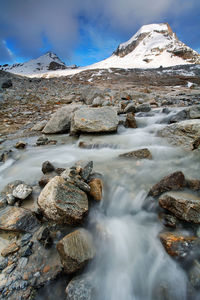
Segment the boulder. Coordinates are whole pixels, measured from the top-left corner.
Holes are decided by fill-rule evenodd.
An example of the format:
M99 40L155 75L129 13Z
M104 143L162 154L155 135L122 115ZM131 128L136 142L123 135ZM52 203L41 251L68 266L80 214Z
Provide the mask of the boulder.
M42 131L46 125L48 123L46 122L48 121L45 120L41 121L34 125L31 130L34 131Z
M136 108L134 104L132 103L127 103L129 104L125 107L124 112L125 113L135 113L136 112Z
M200 117L200 105L195 105L197 106L192 106L188 109L189 111L189 115L190 119L199 119Z
M177 113L171 117L170 116L169 123L174 123L182 121L187 119L188 117L188 112L185 108L184 110L182 110Z
M95 178L91 180L90 180L89 184L90 188L90 192L89 193L95 201L100 201L102 198L103 183L101 179L99 178Z
M184 174L180 171L177 171L167 176L162 179L156 184L152 187L148 194L149 196L153 196L154 197L158 196L164 192L166 192L172 190L178 190L182 189L185 185L185 178Z
M68 284L66 290L67 297L66 300L90 300L95 299L94 296L95 290L94 286L94 282L91 276L87 274L83 274L85 275L78 276L72 279Z
M56 176L50 180L46 185L40 194L38 198L38 204L40 208L44 214L47 218L53 220L58 223L67 224L74 225L72 224L77 224L81 222L88 211L88 202L87 195L81 190L70 182L65 181L65 179L60 176Z
M58 133L69 132L70 128L70 125L72 114L80 105L66 105L53 114L51 118L47 123L42 132L46 134Z
M79 229L65 236L62 240L58 242L57 247L65 272L69 274L76 272L81 269L94 257L95 253L95 249L93 241L91 234L87 230L83 229Z
M53 165L48 161L45 161L42 165L42 170L43 174L49 173L54 171L55 169Z
M26 209L18 207L7 206L7 207L1 210L0 211L0 229L7 231L32 232L39 224L39 223L37 219L33 213Z
M134 113L128 113L126 117L125 123L125 127L130 128L137 128L137 124L136 122Z
M152 156L150 151L146 148L142 149L141 149L125 153L119 155L119 157L125 158L138 159L152 159Z
M13 194L14 197L22 200L26 199L32 192L32 187L24 183L17 185L14 189L12 194Z
M16 143L14 147L17 149L24 149L25 148L27 144L25 142L21 141L20 141Z
M81 132L89 132L93 133L104 132L113 132L117 130L117 127L119 122L116 110L115 109L110 107L95 108L91 108L87 107L89 108L81 108L75 111L73 117L72 116L71 129L71 134L75 134Z
M193 119L191 120L187 120L168 125L159 131L158 132L159 136L167 138L167 139L171 144L176 145L181 145L189 149L191 149L191 145L194 141L196 138L200 136L200 120L198 119Z
M90 86L86 86L86 87L82 89L81 95L81 99L85 102L85 104L89 105L92 104L93 100L98 97L103 98L104 98L104 94L103 91L98 88L94 87L94 88Z
M151 111L151 105L148 103L144 103L139 105L136 107L136 112L147 112Z
M183 258L189 255L190 252L199 247L200 243L200 239L196 238L198 237L191 236L193 237L183 236L178 234L174 234L170 232L164 232L159 235L159 236L162 243L166 251L170 256L174 257L178 257Z
M200 223L200 197L198 197L193 194L188 193L184 192L168 192L160 196L159 200L159 204L162 208L166 209L171 212L178 218L188 222Z

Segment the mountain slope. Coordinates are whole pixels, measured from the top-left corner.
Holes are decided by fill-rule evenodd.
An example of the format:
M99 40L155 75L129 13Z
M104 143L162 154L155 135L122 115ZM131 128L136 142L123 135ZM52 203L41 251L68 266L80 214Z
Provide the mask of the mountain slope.
M43 55L36 59L31 60L27 62L18 64L4 66L3 65L2 70L17 74L25 75L29 75L42 73L47 72L53 70L62 70L67 68L67 66L59 59L57 55L51 52L47 52L47 53Z

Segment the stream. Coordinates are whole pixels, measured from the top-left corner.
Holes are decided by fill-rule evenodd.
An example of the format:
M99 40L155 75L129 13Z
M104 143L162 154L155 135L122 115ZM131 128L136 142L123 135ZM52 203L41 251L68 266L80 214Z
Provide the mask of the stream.
M103 200L98 204L91 207L87 227L93 234L95 240L97 252L95 259L88 265L85 271L90 273L96 290L95 300L148 300L165 299L181 300L188 299L188 280L186 272L178 263L167 254L157 235L165 228L158 216L158 202L146 203L148 190L163 177L175 171L181 170L188 178L199 178L200 159L197 155L178 147L171 146L165 139L157 137L156 132L166 125L161 122L167 117L159 109L155 109L153 115L140 117L136 113L137 129L126 129L120 125L117 134L101 135L81 135L78 140L67 136L68 142L62 145L35 147L31 146L36 138L27 139L29 145L26 150L21 151L17 160L10 159L4 164L0 166L0 191L8 182L19 179L31 184L36 183L41 176L41 166L44 161L48 160L58 167L64 167L71 166L78 161L87 161L92 160L94 164L94 170L103 174L104 189ZM66 284L65 280L61 279L54 283L42 289L36 299L53 300L57 298L62 299L66 298L64 291ZM118 158L119 154L147 147L151 151L153 159L134 160ZM82 149L77 146L81 140L89 144L103 144L104 148L96 149ZM1 236L0 245L7 242ZM193 299L199 299L197 295ZM63 137L57 136L58 140Z

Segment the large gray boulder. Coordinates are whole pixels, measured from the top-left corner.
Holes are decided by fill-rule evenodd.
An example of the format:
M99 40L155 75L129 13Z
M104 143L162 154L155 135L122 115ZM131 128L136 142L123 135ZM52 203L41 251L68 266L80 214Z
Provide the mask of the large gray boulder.
M95 253L95 249L93 241L91 234L87 230L83 229L79 229L65 236L62 240L58 242L57 247L65 272L69 274L76 272L84 267L87 263L89 261L94 257Z
M40 194L38 198L38 204L40 208L44 214L47 218L53 220L58 223L64 224L68 224L72 225L77 224L81 222L88 211L88 199L86 193L81 190L70 182L65 181L65 179L60 176L56 176L50 180L46 185Z
M162 208L166 209L171 212L178 218L188 222L200 223L200 197L198 197L193 194L188 193L184 192L168 192L162 195L161 195L159 199L159 203Z
M165 127L157 133L159 134L157 135L167 138L169 142L175 145L181 145L187 148L191 149L191 144L196 138L200 136L200 120L198 119L194 119L190 120L187 120L172 124Z
M58 133L69 132L70 129L70 125L72 114L80 105L75 105L71 104L73 105L67 105L63 107L62 107L52 115L51 119L48 121L46 125L42 131L43 133L48 134Z
M117 128L119 121L116 109L109 107L96 108L92 108L86 107L88 108L81 108L75 111L72 118L71 125L71 132L72 134L80 132L89 132L93 133L104 132L113 132L117 130Z
M66 300L90 300L95 299L95 286L94 281L91 275L89 274L83 274L85 275L78 276L72 279L67 286L66 291L67 296Z
M197 106L191 106L189 109L189 117L192 119L199 119L200 117L200 105L195 105Z

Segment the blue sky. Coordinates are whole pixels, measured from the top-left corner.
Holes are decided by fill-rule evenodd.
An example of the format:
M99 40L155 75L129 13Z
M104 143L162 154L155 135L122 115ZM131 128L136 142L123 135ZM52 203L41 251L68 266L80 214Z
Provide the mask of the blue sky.
M67 65L76 64L82 66L94 63L110 56L119 44L127 40L143 25L153 23L168 22L181 40L189 46L200 52L200 0L93 0L0 0L0 64L9 63L22 62L39 56L48 51L54 51Z

